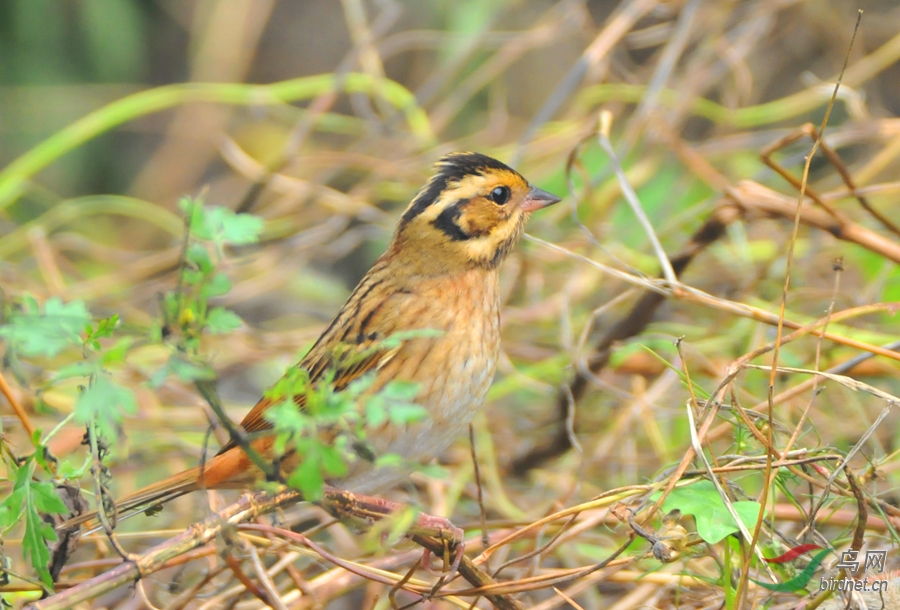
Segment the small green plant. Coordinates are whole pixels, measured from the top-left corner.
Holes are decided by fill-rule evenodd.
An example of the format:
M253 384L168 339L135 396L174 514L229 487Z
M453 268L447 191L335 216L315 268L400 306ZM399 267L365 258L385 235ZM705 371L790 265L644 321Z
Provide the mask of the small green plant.
M737 536L740 532L741 528L730 511L713 483L707 480L702 480L690 485L675 488L662 504L662 509L667 512L678 509L682 514L694 516L697 529L697 535L708 544L717 544L724 541L722 566L723 570L719 582L725 593L725 608L735 608L737 590L732 584L732 572L741 568L741 544ZM761 505L755 501L742 500L730 502L734 512L747 530L752 531L758 518Z
M49 543L58 540L52 525L41 515L64 514L67 508L53 488L60 480L81 478L93 463L95 492L107 505L111 500L108 489L109 477L106 462L114 452L124 418L138 410L134 391L118 379L134 346L164 340L172 346L170 359L147 381L151 387L160 387L171 375L185 382L213 378L212 369L200 358L200 338L203 333L226 334L241 326L240 318L225 308L211 305L209 300L228 293L232 283L219 269L226 247L254 243L264 225L259 218L219 208L206 208L198 200L187 198L180 203L187 219L184 259L176 288L162 297L164 322L157 328L124 327L118 315L95 319L83 301L64 302L55 296L40 304L32 295L22 294L4 313L0 336L5 342L5 362L24 382L23 359L50 371L36 389L39 403L41 393L76 379L80 386L73 410L49 434L37 429L31 440L35 451L23 459L16 458L10 446L2 446L9 490L0 504L0 534L23 525L23 552L46 587L52 587ZM69 460L58 461L48 452L47 443L63 426L73 423L86 427L91 454L83 464L74 464Z
M80 384L73 411L46 435L39 429L33 436L34 453L19 461L8 446L2 447L10 490L0 504L0 533L23 526L23 551L46 588L52 588L50 543L58 539L53 527L42 515L65 514L68 509L55 491L56 483L92 474L94 492L109 513L113 499L109 491L111 476L106 464L114 454L124 419L138 410L135 394L120 378L134 347L159 342L169 346L167 361L147 378L146 385L156 389L172 379L195 384L221 418L225 418L214 389L215 373L203 354L203 334L227 335L244 324L235 313L213 302L231 291L232 282L222 268L230 248L256 243L264 226L261 219L222 208L205 206L202 201L187 197L180 202L186 226L180 270L174 288L161 296L161 323L150 327L127 326L117 315L96 319L81 300L67 303L53 296L42 305L27 293L6 313L0 334L6 345L6 360L16 372L22 369L22 358L44 366L50 371L37 393L75 381ZM402 426L425 418L426 410L414 403L418 385L396 380L373 392L374 373L361 375L349 383L340 380L341 372L368 360L377 359L411 339L435 336L433 331L424 330L395 334L363 347L343 346L330 359L334 366L313 382L305 369L294 367L266 393L275 404L264 414L276 433L276 453L298 452L303 458L291 473L265 472L301 491L310 501L320 498L325 479L345 475L352 461L371 458L379 465L399 465L400 456L378 455L366 449L366 426L379 426L387 422ZM63 427L73 423L85 427L89 455L80 465L50 456L46 443ZM238 432L235 440L246 445L246 437Z
M375 379L375 371L365 374L345 385L340 380L340 371L395 349L405 340L435 336L433 330L399 332L356 353L350 346L341 346L343 354L332 359L340 364L326 372L324 378L313 383L306 369L294 367L265 394L274 404L263 414L276 431L275 453L282 456L291 449L301 456L299 466L285 479L288 485L303 492L306 499L315 500L321 496L325 478L345 476L350 464L362 456L380 465L399 465L401 457L390 454L377 456L367 444L366 428L376 428L387 422L397 426L403 426L425 419L428 411L413 402L420 389L419 384L398 380L392 381L374 393L370 392Z
M52 580L48 567L50 560L49 543L58 539L52 525L43 519L43 514L62 514L67 508L56 494L53 483L34 479L38 460L35 453L18 466L7 463L7 471L14 477L11 490L0 503L0 531L5 532L20 523L24 523L24 533L22 541L24 554L45 586L52 590Z
M220 268L225 256L225 248L229 246L242 246L256 243L263 228L263 219L247 214L238 214L221 207L205 208L200 200L185 197L180 203L188 228L184 246L184 258L177 287L163 296L163 312L168 333L176 326L182 333L181 338L173 341L182 350L194 354L198 352L200 336L204 331L214 334L227 334L239 328L243 323L236 314L223 307L210 305L210 299L226 295L232 288L231 280Z
M729 535L739 532L740 528L719 494L712 482L703 480L691 485L677 488L672 491L663 503L662 508L665 513L677 508L684 514L694 516L699 537L711 544L716 544ZM754 501L734 501L732 506L744 525L752 532L759 514L760 504Z
M19 357L52 359L70 350L78 353L81 359L71 364L60 367L44 385L46 389L72 378L83 378L87 381L76 401L73 413L64 420L63 425L71 419L109 438L115 438L123 416L136 410L136 401L132 391L113 380L110 368L123 360L130 340L122 340L105 349L101 341L111 338L120 320L115 316L94 321L84 303L77 301L67 304L56 298L49 298L41 308L32 296L25 295L0 328L0 336L6 340L6 359L19 365ZM24 522L23 551L44 584L50 588L52 581L48 568L50 556L49 543L58 539L51 524L43 520L42 514L63 514L67 509L54 490L54 483L38 479L38 468L49 476L82 474L85 469L66 462L58 468L57 461L49 454L47 443L60 426L46 435L38 429L31 438L35 451L23 460L14 460L12 450L5 446L3 453L12 490L0 504L0 529L3 533Z

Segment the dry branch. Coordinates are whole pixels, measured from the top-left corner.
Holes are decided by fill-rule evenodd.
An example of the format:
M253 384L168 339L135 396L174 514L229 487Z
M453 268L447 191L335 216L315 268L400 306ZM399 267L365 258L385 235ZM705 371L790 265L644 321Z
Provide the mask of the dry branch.
M231 528L265 514L303 500L302 493L286 490L273 495L265 492L246 493L238 501L199 523L193 525L180 534L139 555L130 555L124 563L56 595L27 606L32 610L63 610L140 580L168 566L186 553L204 545L221 535L228 537ZM489 575L477 567L469 558L462 556L458 571L475 589L487 589L485 595L495 607L501 610L520 610L522 605L505 593L491 593L490 588L499 585ZM425 535L411 534L410 538L438 557L446 551L445 541ZM325 504L346 503L350 493L328 488L325 492ZM336 565L350 567L344 562L331 556L303 537L302 542ZM259 598L265 600L275 595L273 587L267 586L263 592L254 584L247 588ZM364 516L355 514L356 520L369 521L382 517L367 509ZM234 561L228 564L235 573L240 573L240 566ZM292 532L282 531L288 536L300 537ZM247 576L243 576L242 583L251 584Z
M279 508L303 500L298 492L286 491L272 496L261 492L242 496L239 501L229 506L218 513L188 528L182 533L141 554L136 561L128 561L102 574L46 599L28 605L33 610L65 610L122 586L126 586L165 567L167 563L185 553L208 543L221 533L224 528L233 526Z

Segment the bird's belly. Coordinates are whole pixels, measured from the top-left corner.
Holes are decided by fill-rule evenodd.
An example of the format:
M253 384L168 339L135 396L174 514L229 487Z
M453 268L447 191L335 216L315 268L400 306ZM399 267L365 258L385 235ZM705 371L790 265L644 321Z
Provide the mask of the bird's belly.
M423 355L417 366L409 366L407 371L399 370L391 374L392 378L416 381L422 388L415 402L424 407L428 413L424 418L404 426L387 426L369 437L376 456L391 454L401 457L402 461L398 466L373 468L371 463L356 463L341 486L357 493L374 493L396 484L406 477L414 467L440 455L452 442L463 434L475 413L482 406L495 372L499 343L496 325L490 323L484 328L476 340L466 341L453 336L445 337Z

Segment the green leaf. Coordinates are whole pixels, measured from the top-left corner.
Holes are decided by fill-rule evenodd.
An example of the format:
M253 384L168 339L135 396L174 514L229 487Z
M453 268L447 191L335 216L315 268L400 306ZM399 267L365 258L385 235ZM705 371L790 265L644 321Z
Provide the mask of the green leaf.
M208 380L216 378L216 372L211 368L204 364L200 364L179 358L172 358L169 362L172 366L171 371L179 380L187 383L198 380Z
M118 325L119 319L118 314L113 316L99 320L96 327L89 323L85 325L84 331L85 335L84 344L90 349L96 351L101 351L102 347L99 339L110 337Z
M30 559L32 565L43 582L48 586L52 586L52 580L48 568L50 557L48 542L57 540L57 536L52 526L43 520L40 513L61 514L67 511L62 501L56 494L52 483L33 480L35 465L34 460L30 460L17 469L15 483L12 491L0 504L0 529L5 530L24 518L25 530L22 542L23 549L26 559Z
M264 227L264 223L261 218L250 214L237 214L225 208L217 208L212 211L216 212L215 219L219 224L219 238L223 243L235 245L242 245L255 243L259 241L259 237Z
M38 481L31 479L29 485L29 489L31 490L35 508L41 513L54 514L61 514L66 512L67 508L56 492L53 483L46 481Z
M318 446L312 445L310 450L306 451L304 457L299 464L290 475L287 482L289 486L302 492L306 500L311 501L315 501L321 497L324 480L320 466L320 454L312 448Z
M179 200L178 205L186 217L190 233L196 236L204 227L203 201L189 197L183 197Z
M206 276L203 272L198 270L185 268L182 272L182 277L185 283L190 286L194 286L200 284L204 280Z
M365 412L366 421L370 427L374 429L379 427L387 421L388 415L386 406L382 400L373 397L366 401Z
M422 385L412 382L396 380L387 384L377 393L366 400L365 411L367 423L372 427L380 426L388 419L392 424L401 426L420 421L428 416L428 411L423 407L412 402L420 391Z
M137 409L137 402L133 392L129 389L114 383L108 379L106 375L100 374L95 376L92 384L78 397L75 407L75 420L85 425L95 420L102 434L110 439L117 438L116 424L122 423L123 413L135 413Z
M183 200L182 208L189 216L190 230L193 235L200 239L212 241L218 244L245 245L257 242L264 226L263 219L249 214L237 214L226 208L215 206L204 207L200 202L193 200Z
M430 478L441 480L448 480L450 477L448 470L436 463L428 463L426 464L416 464L415 467L416 472L418 472Z
M413 401L421 390L421 384L415 382L400 380L395 380L388 383L380 392L387 400L396 401Z
M304 413L300 410L291 398L283 398L280 402L273 404L262 413L265 420L273 424L276 430L286 431L300 435L305 433L308 423L308 419Z
M205 247L201 244L195 243L188 247L186 254L186 259L197 267L201 273L208 274L213 270L214 266Z
M10 322L0 328L0 337L5 337L14 349L28 357L41 356L54 357L69 346L82 344L80 334L92 318L83 301L74 301L68 304L63 303L58 297L52 297L45 302L42 313L33 298L27 297L22 300L23 311L10 314Z
M68 379L78 377L87 377L100 372L100 367L92 362L84 361L80 361L70 365L62 366L55 371L53 378L54 382L59 382Z
M328 474L332 476L339 477L345 476L348 470L348 465L345 456L335 447L327 445L321 445L322 469Z
M401 467L406 464L406 460L398 454L394 453L388 453L377 456L373 466L377 468L396 467Z
M29 294L24 294L21 303L22 311L28 314L37 314L40 312L40 308L39 304L34 296Z
M275 401L296 396L304 395L308 392L310 384L309 373L306 369L298 367L292 367L273 385L264 392L265 397Z
M227 334L241 327L243 323L240 317L233 312L222 307L215 307L208 312L206 323L206 327L209 332L213 334Z
M169 292L164 295L162 303L165 315L166 322L175 324L178 311L180 305L179 300L176 294L172 292Z
M284 397L278 402L273 404L263 412L264 419L272 424L277 434L275 440L274 450L276 455L283 455L286 451L289 443L296 438L303 438L311 422L309 418L301 411L290 397Z
M346 396L355 401L370 388L377 378L376 371L370 371L354 380L343 389L341 394Z
M201 288L200 291L201 296L208 298L225 295L232 289L232 282L225 273L218 273L210 278Z
M694 516L697 526L698 535L709 544L716 544L730 534L740 531L738 525L728 510L714 485L711 481L704 480L692 485L675 488L662 504L663 511L667 513L674 509L679 509L682 513ZM753 530L760 512L760 503L753 501L737 501L732 503L736 512L748 530Z
M134 340L134 337L124 337L117 341L114 345L103 352L100 358L101 364L105 365L121 363L125 361L126 355Z
M192 382L198 380L210 380L215 378L215 372L209 367L204 364L192 362L173 354L165 365L153 374L148 383L151 388L158 388L162 386L170 375L173 375L181 381L186 382Z
M398 404L389 406L389 415L391 423L395 425L402 426L424 420L428 417L428 410L419 405L413 404Z
M393 334L381 341L377 344L377 349L392 349L400 346L405 341L417 338L435 338L443 335L444 331L426 328L424 329L416 329L404 331L399 331Z
M115 314L108 318L100 319L97 323L96 329L91 332L90 336L94 339L107 338L111 336L119 324L119 316Z
M58 465L57 475L61 478L67 480L71 480L80 479L86 475L93 463L91 457L87 456L80 466L76 466L68 460L61 461Z

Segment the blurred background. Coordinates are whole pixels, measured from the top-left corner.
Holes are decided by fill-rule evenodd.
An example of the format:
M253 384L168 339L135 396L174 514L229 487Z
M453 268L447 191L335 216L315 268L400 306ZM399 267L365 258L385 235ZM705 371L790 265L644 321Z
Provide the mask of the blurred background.
M120 494L198 461L211 413L189 384L172 379L157 390L146 383L170 353L159 340L160 294L175 289L184 228L177 202L186 195L265 219L260 245L230 248L220 263L234 287L214 302L234 310L245 323L232 334L203 337L202 352L216 371L227 408L236 420L305 351L387 243L395 223L442 153L473 149L502 159L565 202L532 218L529 233L556 246L525 242L504 267L503 357L487 411L476 425L489 519L522 523L615 487L648 482L677 462L690 445L683 405L689 396L684 376L710 394L734 360L774 339L774 327L726 305L734 302L778 315L798 190L761 161L759 152L808 122L820 125L845 59L848 67L825 133L875 213L851 199L838 171L819 153L811 164L810 185L836 214L803 216L795 243L786 317L804 324L835 310L900 300L896 230L900 136L900 9L893 0L621 0L341 0L6 0L0 6L0 283L7 315L23 295L85 302L94 316L120 315L123 335L135 337L113 377L136 394L138 410L125 418L113 462L113 489ZM779 425L800 430L796 445L845 452L864 439L854 466L880 468L881 481L868 492L896 504L898 429L894 412L865 437L885 402L835 385L819 398L803 393L778 405ZM579 257L616 267L636 278L654 277L660 268L645 230L636 222L597 134L601 109L612 113L611 143L668 256L685 255L683 281L712 295L715 305L680 299L645 307L643 324L623 324L641 293ZM53 370L82 357L73 351L7 368L12 391L44 431L73 410L79 384L54 382ZM421 505L464 524L478 519L467 443L461 442L442 458L449 478L418 482ZM604 558L624 539L621 530L599 528L548 551L544 566L571 567ZM826 369L864 353L851 345L805 338L784 347L779 361L786 366ZM639 589L660 608L676 604L672 588L609 581L574 590L585 607L606 607ZM900 327L889 312L871 311L843 319L833 330L869 345L889 344ZM898 361L882 357L857 364L853 376L896 395ZM737 420L710 441L717 455L760 450ZM192 522L209 500L197 493L159 516L152 527L176 527ZM68 424L50 442L55 456L83 460L82 427ZM748 407L765 400L768 371L746 371L734 396ZM795 140L774 156L798 180L812 140ZM16 454L28 453L27 435L1 402L4 429ZM376 590L356 583L342 607L375 607ZM716 608L717 590L688 591L677 603ZM527 599L538 608L566 604L546 590ZM783 374L779 390L799 386L808 376ZM747 493L759 493L760 479L744 480ZM859 8L865 13L848 55ZM342 538L344 554L364 552ZM127 608L127 591L108 603Z

